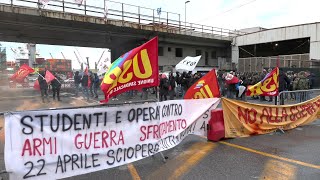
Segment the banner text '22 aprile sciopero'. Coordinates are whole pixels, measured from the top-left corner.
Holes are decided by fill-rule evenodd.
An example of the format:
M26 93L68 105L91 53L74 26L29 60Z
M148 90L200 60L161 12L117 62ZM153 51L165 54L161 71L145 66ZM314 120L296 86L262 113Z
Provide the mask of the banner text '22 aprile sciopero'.
M88 108L42 111L35 111L13 112L5 114L5 126L6 130L5 159L6 169L10 174L10 179L55 179L68 177L115 167L135 161L155 154L161 151L169 149L177 145L189 134L206 135L206 125L210 115L208 110L216 108L219 102L218 98L211 99L191 100L178 100L129 106L102 108Z

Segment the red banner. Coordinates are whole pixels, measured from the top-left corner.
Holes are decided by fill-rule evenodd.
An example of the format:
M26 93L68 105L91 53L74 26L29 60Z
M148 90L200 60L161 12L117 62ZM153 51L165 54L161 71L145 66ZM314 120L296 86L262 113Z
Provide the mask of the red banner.
M215 70L214 69L201 78L188 89L184 97L184 99L198 99L209 98L220 97L220 94L219 87Z
M23 64L19 69L10 79L15 81L19 83L22 83L24 80L29 74L34 72L34 69L33 69L27 65L25 64Z
M278 80L279 74L279 69L277 66L276 68L266 75L265 78L258 83L252 86L248 86L246 94L248 96L277 96L279 93L279 89L278 91L279 85L279 78Z
M139 90L143 88L155 86L159 86L158 73L158 37L156 37L144 44L126 53L120 57L113 63L108 71L105 75L103 80L101 84L101 89L105 95L105 100L101 102L107 102L110 97L111 97L129 90Z

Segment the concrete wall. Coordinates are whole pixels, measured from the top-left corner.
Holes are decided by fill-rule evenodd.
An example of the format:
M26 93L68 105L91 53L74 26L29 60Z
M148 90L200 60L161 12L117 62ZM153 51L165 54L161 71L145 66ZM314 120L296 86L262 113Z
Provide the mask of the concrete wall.
M202 56L197 66L206 66L215 67L222 66L229 62L230 63L231 62L231 58L230 49L226 47L225 48L213 47L190 46L174 44L162 44L164 43L160 44L159 43L159 47L163 47L163 56L159 56L159 66L163 66L165 71L166 70L171 70L170 67L173 67L177 64L183 59L187 56L196 56L196 50L201 50L202 52ZM176 57L176 48L182 48L183 52L182 57ZM208 65L205 64L205 52L208 52ZM211 55L212 51L216 51L216 58L212 58ZM169 51L169 48L171 48L171 51Z

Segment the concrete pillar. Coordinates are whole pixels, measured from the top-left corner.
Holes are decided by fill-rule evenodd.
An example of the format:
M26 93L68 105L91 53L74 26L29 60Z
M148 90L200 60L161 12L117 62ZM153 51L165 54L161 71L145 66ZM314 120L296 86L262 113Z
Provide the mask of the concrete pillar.
M232 60L233 61L231 62L236 64L236 68L238 69L239 67L238 62L239 64L239 47L237 46L232 46L232 52L231 56Z
M36 44L34 44L28 43L27 46L29 58L29 67L33 67L35 62L36 54Z
M110 49L111 51L111 63L112 63L122 55L122 53L120 52L122 52L120 48L112 48Z

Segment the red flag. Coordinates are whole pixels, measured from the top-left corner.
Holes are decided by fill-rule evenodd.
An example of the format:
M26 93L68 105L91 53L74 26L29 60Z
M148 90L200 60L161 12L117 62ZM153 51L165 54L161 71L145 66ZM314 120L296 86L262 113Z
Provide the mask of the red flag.
M47 70L45 76L46 82L49 84L53 79L54 81L55 77L51 72Z
M279 93L279 89L278 91L279 85L279 77L278 79L279 73L279 68L277 67L274 69L264 77L265 78L258 83L252 86L248 86L246 94L248 96L257 96L255 95L264 96L277 96Z
M225 78L226 82L226 84L237 84L239 81L239 79L235 76L229 73L228 73Z
M24 80L29 74L34 72L34 69L33 69L27 65L25 64L23 64L19 69L19 70L9 79L14 80L19 83L22 83Z
M92 82L91 81L89 74L88 68L87 66L84 72L84 74L88 76L88 87L90 87Z
M126 53L113 62L107 73L105 75L103 80L101 84L101 89L105 95L105 100L100 102L107 102L110 97L111 97L129 90L136 90L140 89L159 85L158 60L158 37L156 37L144 44Z
M34 84L33 88L36 90L40 91L40 87L38 79L37 79Z
M211 71L201 78L188 89L184 97L184 99L198 99L209 98L220 97L220 94L218 82L216 74L215 69L211 70Z

